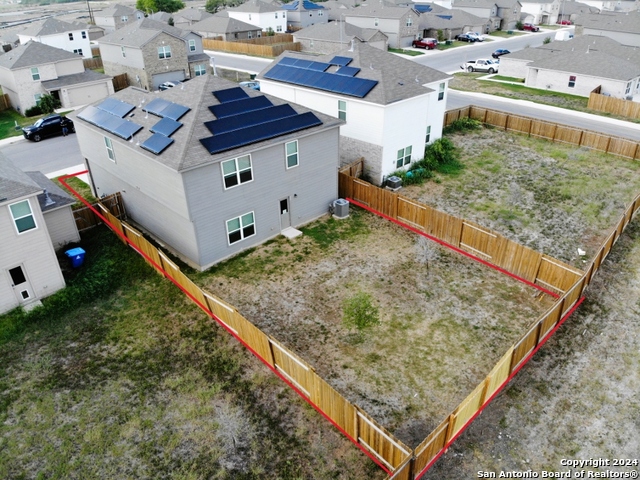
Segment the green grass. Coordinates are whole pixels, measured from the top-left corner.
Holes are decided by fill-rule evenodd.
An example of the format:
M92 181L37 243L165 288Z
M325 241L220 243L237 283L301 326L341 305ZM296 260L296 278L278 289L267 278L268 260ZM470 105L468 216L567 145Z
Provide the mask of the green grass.
M393 48L388 48L388 52L402 54L410 56L415 56L424 55L424 52L417 51L413 50L409 50Z
M586 108L589 98L552 91L532 88L521 85L501 84L502 88L508 91L518 93L541 97L548 97L571 100L572 102L580 104ZM485 83L490 81L484 80L479 80L479 83ZM550 102L548 103L552 104L554 103Z
M20 129L16 130L15 126L17 121L18 126L22 127L31 125L39 119L49 115L49 114L30 117L24 117L14 110L12 109L7 109L0 112L0 139L8 138L16 136L22 136L22 130ZM65 115L70 112L63 112L62 115Z
M469 43L468 42L464 42L453 40L452 40L450 44L447 45L446 42L440 42L438 45L437 49L440 50L447 50L453 48L460 47L465 45L469 45Z
M90 186L86 183L78 178L74 177L70 177L64 181L70 186L84 198L90 203L94 203L99 200L93 196ZM60 176L52 180L57 183L64 191L73 196L73 194L64 186L59 182ZM86 205L78 199L72 208L84 207Z
M524 83L526 79L521 78L504 76L498 75L494 75L491 80L498 80L511 82Z

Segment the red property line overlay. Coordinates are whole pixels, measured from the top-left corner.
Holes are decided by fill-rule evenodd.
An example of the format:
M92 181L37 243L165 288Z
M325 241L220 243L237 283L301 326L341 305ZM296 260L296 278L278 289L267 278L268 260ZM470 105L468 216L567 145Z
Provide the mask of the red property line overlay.
M468 257L515 279L520 282L524 283L556 298L561 296L543 287L516 275L500 267L470 253L463 250L407 224L378 211L358 201L347 197L348 201L368 211L384 218L415 233L428 238L458 253Z
M245 342L237 335L223 322L211 312L177 282L159 265L152 259L138 248L96 209L77 192L65 182L66 179L88 173L88 169L77 173L61 176L59 179L60 183L71 192L107 225L131 247L142 256L175 285L181 290L199 307L209 316L212 318L256 357L261 361L276 375L335 427L348 439L362 451L375 463L389 475L394 473L383 464L371 453L362 446L341 427L329 417L294 385L273 367Z

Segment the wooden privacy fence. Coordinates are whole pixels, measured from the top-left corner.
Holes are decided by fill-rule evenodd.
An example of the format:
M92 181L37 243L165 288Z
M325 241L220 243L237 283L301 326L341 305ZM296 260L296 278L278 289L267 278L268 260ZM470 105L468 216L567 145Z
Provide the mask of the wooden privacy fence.
M103 68L103 64L101 56L96 58L86 59L83 59L83 63L85 68L90 69L94 69Z
M594 110L610 113L633 119L637 119L640 118L640 102L635 102L631 100L620 99L605 95L600 93L601 88L598 87L590 93L588 104L588 108Z
M558 142L581 146L619 156L631 159L640 159L640 146L638 142L619 137L606 135L595 131L584 130L555 123L543 121L533 118L475 106L470 106L445 112L444 126L450 125L454 121L460 118L469 117L490 125L540 138Z
M116 92L128 87L129 83L128 78L126 73L125 73L114 76L112 79L114 90Z
M0 111L3 111L11 108L11 104L9 95L5 93L6 94L0 95Z
M283 43L265 44L248 43L259 39L255 39L239 42L231 42L222 40L208 39L202 39L204 50L214 50L254 55L266 57L275 57L288 50L295 51L300 51L301 47L300 43L291 41ZM261 37L264 38L271 38L269 37Z
M78 231L82 231L95 226L104 222L88 207L82 207L73 211L74 217ZM119 218L124 218L126 215L121 195L118 191L117 193L107 196L101 199L101 208L106 208L112 216ZM96 209L98 204L93 204Z
M354 199L391 218L477 256L533 283L539 284L561 294L552 306L530 326L524 335L508 349L483 381L415 449L411 458L395 470L393 480L417 479L423 475L432 464L529 358L533 351L545 342L552 332L578 305L585 289L619 237L640 207L640 195L626 208L618 223L607 237L585 271L579 271L559 261L511 241L494 232L473 223L436 210L428 206L350 176L350 172L357 171L358 167L352 164L339 171L339 192L341 197Z
M145 256L145 260L159 273L170 279L177 285L206 313L216 320L246 346L267 365L295 388L300 395L307 400L354 442L358 444L391 473L408 462L412 455L412 450L397 439L356 405L351 403L320 377L310 365L272 337L266 334L239 313L236 308L196 285L160 250L147 241L139 231L115 217L110 206L98 204L97 208L108 221L109 226L120 234L124 243L129 243Z

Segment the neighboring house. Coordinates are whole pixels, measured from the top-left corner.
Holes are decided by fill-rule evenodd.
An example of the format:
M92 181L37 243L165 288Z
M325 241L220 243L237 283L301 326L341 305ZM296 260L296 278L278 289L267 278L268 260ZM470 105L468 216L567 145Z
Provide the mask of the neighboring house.
M441 137L446 106L447 86L451 76L439 71L357 41L352 47L330 55L314 56L286 51L258 75L262 91L347 121L340 129L341 139L341 161L346 164L364 156L366 176L379 186L395 169L406 168L413 162L423 158L426 145Z
M97 40L105 35L105 29L96 25L89 25L88 29L89 35L89 40L93 42Z
M375 5L373 6L361 6L349 11L344 14L345 21L361 28L376 29L387 35L390 47L395 48L399 48L410 47L413 40L419 37L419 30L418 25L420 14L412 8L408 7L385 7L381 5Z
M618 42L623 45L629 46L640 47L640 11L632 11L634 12L621 13L605 12L598 14L589 13L578 16L575 21L576 26L575 31L576 35L595 35L608 37Z
M101 11L93 11L95 25L104 29L105 34L111 33L132 23L144 18L144 12L127 6L115 4L113 7L107 8Z
M330 0L322 3L325 8L330 22L337 21L343 21L343 17L346 12L354 8L339 1L335 0Z
M497 0L496 4L498 8L498 16L500 19L500 24L499 28L502 30L515 30L517 22L520 20L522 7L521 3L517 0Z
M589 13L598 13L599 10L584 3L579 2L575 1L563 1L560 6L560 12L558 16L558 24L562 21L569 21L573 24L578 16Z
M172 15L173 19L173 26L179 28L192 30L190 27L194 24L212 16L212 14L202 10L191 7L177 12Z
M205 38L218 38L228 41L257 38L262 35L262 28L227 16L214 15L192 25L190 29Z
M500 71L501 75L525 79L525 85L532 88L546 89L586 97L597 87L601 87L601 94L640 102L640 53L634 47L626 47L608 38L588 35L578 37L568 41L556 41L540 47L526 49L501 57Z
M0 245L0 314L19 306L27 306L64 288L65 284L56 255L49 230L48 210L55 218L59 216L57 212L66 209L70 212L70 202L74 203L63 192L60 197L57 192L47 200L43 187L30 176L19 169L0 152ZM77 240L77 229L75 235L69 237ZM37 174L38 181L43 179ZM47 205L51 200L54 205ZM72 222L73 230L76 222ZM53 183L48 181L49 187Z
M469 32L486 32L488 25L488 20L476 16L465 11L453 9L447 12L429 12L421 14L419 25L422 37L442 38L445 40L453 40L458 34Z
M531 23L544 25L551 24L556 24L560 13L560 4L565 0L519 0L522 6L521 10L522 14L530 14L533 18Z
M225 10L230 18L236 19L246 23L259 26L263 32L271 31L277 33L284 33L287 28L287 11L281 7L259 0L249 0L237 7L229 8Z
M29 41L38 42L76 54L86 58L92 58L88 26L84 24L72 24L58 20L54 18L50 18L40 22L35 23L26 29L18 33L18 36L21 44L25 44Z
M129 84L149 90L156 90L160 84L168 81L179 82L186 79L206 74L210 59L203 51L201 35L149 19L145 19L136 22L104 37L100 40L100 50L105 72L111 75L127 74Z
M215 76L206 76L186 82L183 87L152 94L130 86L110 97L107 109L119 113L115 115L100 110L101 106L92 106L73 114L80 149L90 169L97 196L121 191L129 218L195 268L205 269L222 260L304 224L326 214L328 206L338 196L339 130L342 121L294 104L290 104ZM108 118L124 123L120 137L98 126Z
M307 0L294 0L294 1L284 5L281 7L287 11L287 23L288 29L302 29L317 24L327 24L329 20L328 12L323 5Z
M582 0L582 2L592 8L596 11L615 11L620 10L622 11L625 7L629 10L634 10L638 8L633 5L630 9L628 5L622 6L623 2L621 2L614 0ZM633 3L635 2L624 2L626 4Z
M149 19L169 24L170 20L174 19L173 18L173 15L165 12L157 12L148 16Z
M0 86L3 92L9 96L13 108L24 115L25 110L36 105L42 95L51 94L59 100L64 108L77 107L104 98L113 93L112 77L85 69L82 58L75 54L37 42L27 42L0 56Z
M359 42L365 42L374 47L383 50L387 50L388 38L385 34L375 29L361 28L345 22L332 22L327 24L317 24L298 31L293 34L294 42L299 42L303 52L309 52L323 54L333 53L350 47L352 41Z
M498 7L497 3L490 0L454 0L453 5L453 9L464 11L484 20L488 26L487 31L483 31L480 33L487 33L499 29L501 24L501 19L498 13Z

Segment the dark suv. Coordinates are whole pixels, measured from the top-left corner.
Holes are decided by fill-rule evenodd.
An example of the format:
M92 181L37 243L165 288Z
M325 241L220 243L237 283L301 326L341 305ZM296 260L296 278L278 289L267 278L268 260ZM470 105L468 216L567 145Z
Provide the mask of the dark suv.
M33 125L22 128L23 134L26 139L38 142L42 139L47 137L61 135L63 134L63 128L67 128L67 133L71 133L75 132L73 121L60 115L54 114L39 120Z

